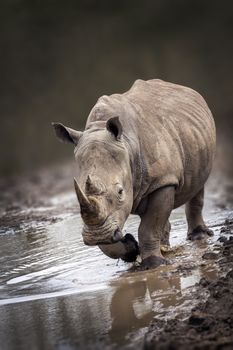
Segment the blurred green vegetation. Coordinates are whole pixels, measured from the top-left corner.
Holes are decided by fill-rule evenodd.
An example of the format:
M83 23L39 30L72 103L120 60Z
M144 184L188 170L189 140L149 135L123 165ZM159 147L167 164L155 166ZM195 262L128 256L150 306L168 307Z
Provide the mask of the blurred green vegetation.
M215 117L217 124L220 149L220 156L226 154L232 159L233 100L232 96L233 88L233 6L230 1L188 0L123 1L71 0L62 1L56 0L2 0L0 4L0 104L1 126L0 130L1 142L1 173L5 175L26 172L44 165L58 162L72 158L72 148L58 143L54 136L50 125L51 121L59 121L74 128L84 128L85 122L90 110L100 95L126 91L137 78L145 79L158 78L189 86L199 91L206 99Z

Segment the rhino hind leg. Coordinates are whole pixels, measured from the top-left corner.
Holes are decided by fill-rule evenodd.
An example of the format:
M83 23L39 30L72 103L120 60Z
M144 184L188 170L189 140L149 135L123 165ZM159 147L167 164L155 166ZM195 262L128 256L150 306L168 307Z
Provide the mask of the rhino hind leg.
M168 219L173 208L174 204L174 186L168 186L157 190L149 195L146 207L143 213L140 214L141 218L141 222L139 228L139 245L140 253L142 260L142 268L148 269L156 267L163 264L167 264L167 262L163 256L161 252L161 239L164 238L167 244L168 242L169 233L165 238L164 232L169 231Z
M213 231L208 228L205 224L203 219L202 212L204 201L204 187L187 203L186 204L185 209L188 226L188 230L187 239L194 241L195 240L200 240L205 238L209 236L213 236Z

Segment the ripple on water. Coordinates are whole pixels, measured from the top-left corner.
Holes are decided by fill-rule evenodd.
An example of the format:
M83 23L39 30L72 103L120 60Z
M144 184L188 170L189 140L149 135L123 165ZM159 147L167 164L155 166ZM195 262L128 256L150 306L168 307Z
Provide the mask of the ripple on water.
M80 234L82 223L79 215L48 226L45 230L38 227L38 232L26 233L22 232L13 238L7 235L2 237L1 251L6 254L1 255L0 261L2 268L0 280L5 287L5 292L13 297L17 297L20 288L20 294L28 292L29 282L30 284L30 294L35 295L38 291L44 289L48 292L63 290L73 288L78 292L82 291L87 286L92 286L94 290L98 284L106 284L119 277L119 275L127 270L129 266L121 261L112 260L107 257L100 251L98 247L88 247L84 245ZM183 207L172 212L171 221L172 225L171 242L172 246L182 244L187 245L187 250L190 245L186 240L186 227ZM226 212L221 211L216 219L216 211L209 212L207 221L214 226L216 231L226 216ZM140 221L138 217L130 216L125 226L125 232L131 232L137 239L137 230ZM193 259L193 255L188 255L182 259ZM215 236L212 240L217 240Z

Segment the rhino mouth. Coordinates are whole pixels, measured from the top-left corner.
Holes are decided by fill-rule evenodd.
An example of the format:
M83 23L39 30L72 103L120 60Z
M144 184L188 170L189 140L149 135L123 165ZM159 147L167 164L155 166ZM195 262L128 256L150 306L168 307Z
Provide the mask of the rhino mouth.
M110 226L106 228L107 227L89 227L86 225L84 225L83 232L82 231L83 240L84 244L89 246L113 244L119 242L123 239L123 234L121 230L118 226L112 227Z
M122 240L123 239L123 235L121 230L118 228L114 231L114 232L111 238L111 243L116 243Z

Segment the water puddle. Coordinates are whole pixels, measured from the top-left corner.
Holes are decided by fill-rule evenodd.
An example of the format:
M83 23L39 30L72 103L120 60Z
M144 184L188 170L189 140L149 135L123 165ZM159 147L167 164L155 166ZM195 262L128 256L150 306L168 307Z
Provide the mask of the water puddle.
M177 314L184 318L195 303L195 284L203 277L214 280L218 273L214 260L203 260L202 256L208 246L212 249L219 236L221 226L227 217L232 213L231 209L208 205L208 199L205 216L208 225L214 229L216 235L207 242L192 243L186 241L186 225L183 207L172 212L171 221L172 226L171 245L180 248L168 256L172 264L152 271L142 272L129 272L130 265L106 257L98 248L84 246L80 232L82 224L79 215L64 216L62 220L46 227L32 223L31 229L23 230L14 235L10 231L1 233L0 262L0 339L5 349L52 349L73 349L82 348L123 347L129 348L129 341L140 348L140 342L151 320L156 316L167 319ZM138 218L131 215L125 227L125 231L131 233L137 238ZM56 198L51 200L52 205L58 205ZM69 193L62 198L67 201ZM209 196L211 203L213 197Z

